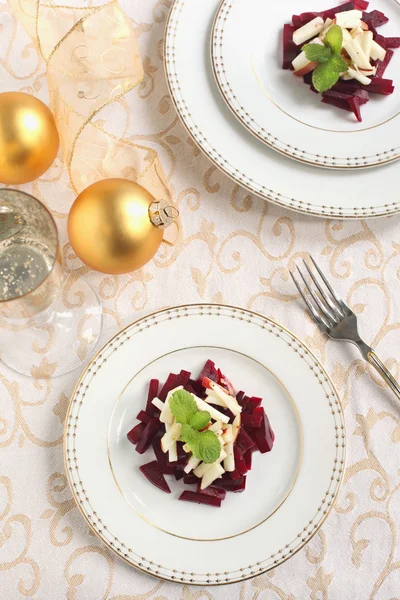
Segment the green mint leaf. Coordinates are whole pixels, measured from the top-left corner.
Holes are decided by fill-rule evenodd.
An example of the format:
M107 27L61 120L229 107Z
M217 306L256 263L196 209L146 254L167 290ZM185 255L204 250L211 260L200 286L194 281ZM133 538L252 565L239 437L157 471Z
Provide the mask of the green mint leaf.
M328 47L321 45L309 43L302 47L307 59L312 62L320 63L321 64L327 62L332 56L332 50Z
M197 434L191 445L191 448L194 455L205 463L210 464L215 462L219 458L221 451L221 445L219 441L217 436L212 432L210 430Z
M184 390L178 390L170 397L169 403L172 413L178 423L185 424L189 423L191 417L198 411L196 402L193 398L192 394Z
M333 70L340 73L347 72L349 67L349 66L344 59L337 55L334 55L329 62L330 65L332 69Z
M314 88L319 92L323 92L333 87L337 82L341 73L336 70L330 65L330 61L323 64L319 64L314 70L312 74L312 80Z
M190 418L190 419L189 423L192 428L199 431L203 429L207 426L211 419L211 414L207 411L200 411L196 413Z
M341 51L343 42L343 35L342 28L337 25L333 25L327 32L325 38L325 45L331 49L335 55L339 55Z
M183 424L181 430L181 440L186 443L190 446L192 445L195 439L198 434L191 426L187 424Z

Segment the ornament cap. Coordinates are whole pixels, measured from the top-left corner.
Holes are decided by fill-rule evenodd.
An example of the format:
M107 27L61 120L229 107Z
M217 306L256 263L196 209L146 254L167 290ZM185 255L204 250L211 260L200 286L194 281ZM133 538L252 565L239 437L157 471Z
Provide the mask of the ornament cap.
M149 216L152 224L156 227L160 229L164 229L171 225L174 221L179 216L179 212L174 206L170 205L166 205L165 202L159 201L155 201L150 204L149 209Z

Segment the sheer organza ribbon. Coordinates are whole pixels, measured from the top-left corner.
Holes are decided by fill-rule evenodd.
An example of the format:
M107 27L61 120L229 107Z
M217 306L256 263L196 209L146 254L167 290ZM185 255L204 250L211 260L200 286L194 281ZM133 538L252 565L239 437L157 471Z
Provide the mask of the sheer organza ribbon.
M8 0L12 11L34 42L46 63L50 102L57 124L65 160L72 186L77 193L96 181L110 177L121 177L133 180L145 187L156 199L171 201L164 174L156 150L133 142L113 132L113 103L121 103L126 95L143 81L144 71L132 22L124 13L116 0L98 6L78 7L47 4L39 0Z

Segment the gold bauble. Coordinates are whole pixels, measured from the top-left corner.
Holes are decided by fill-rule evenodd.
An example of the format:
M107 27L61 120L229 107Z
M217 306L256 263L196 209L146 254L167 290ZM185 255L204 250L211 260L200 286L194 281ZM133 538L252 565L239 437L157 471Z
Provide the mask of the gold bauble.
M154 197L141 186L129 180L113 178L100 181L91 185L79 194L70 211L68 222L68 234L71 245L79 258L92 269L109 274L125 274L142 267L155 255L163 239L163 231L152 223L149 212L151 206L155 201Z
M50 167L57 155L59 146L59 138L53 115L46 105L33 96L20 92L5 92L0 94L0 182L6 184L23 184L38 178Z

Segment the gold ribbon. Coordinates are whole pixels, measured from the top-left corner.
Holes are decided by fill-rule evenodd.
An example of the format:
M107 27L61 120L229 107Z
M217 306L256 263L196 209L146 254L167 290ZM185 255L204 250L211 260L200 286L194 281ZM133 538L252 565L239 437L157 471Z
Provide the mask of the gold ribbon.
M10 7L36 45L46 63L51 107L55 116L70 180L76 193L97 181L111 177L120 177L133 180L143 186L158 200L170 198L164 174L156 151L151 148L136 144L107 130L107 115L103 116L111 104L120 102L128 92L134 89L143 81L144 71L135 34L130 19L124 14L116 0L94 7L77 7L46 4L39 0L9 0Z

